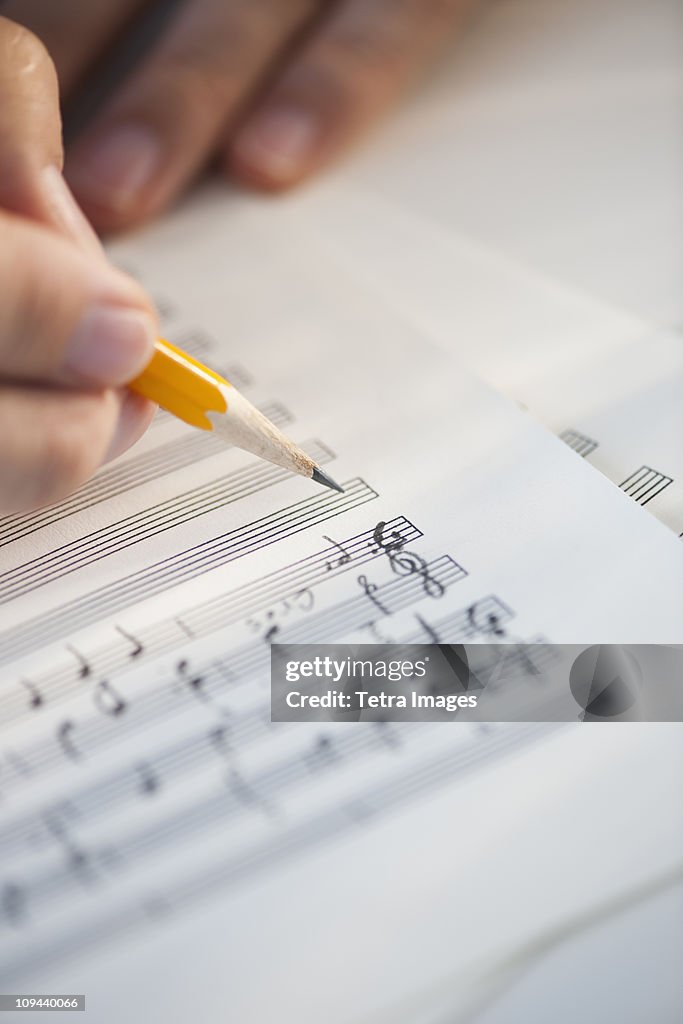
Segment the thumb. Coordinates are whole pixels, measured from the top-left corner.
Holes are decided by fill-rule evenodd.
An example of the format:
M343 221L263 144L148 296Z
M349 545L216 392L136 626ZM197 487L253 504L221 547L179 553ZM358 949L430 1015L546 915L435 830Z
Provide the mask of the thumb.
M143 290L130 279L103 260L94 260L57 234L22 218L0 212L0 331L0 377L8 381L25 381L60 384L75 387L117 387L126 383L139 373L152 357L157 330L154 312Z

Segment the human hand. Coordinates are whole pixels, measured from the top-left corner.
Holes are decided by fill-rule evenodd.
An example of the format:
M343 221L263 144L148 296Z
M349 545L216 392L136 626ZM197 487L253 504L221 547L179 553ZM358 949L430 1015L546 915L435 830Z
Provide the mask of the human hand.
M144 292L134 282L109 265L99 243L62 179L60 125L55 71L41 43L21 27L0 16L0 293L3 298L0 308L0 513L22 512L60 499L85 481L101 463L125 450L145 429L155 408L133 393L117 390L143 368L152 354L156 330L154 312Z
M384 111L453 30L471 0L186 0L153 50L117 92L67 158L67 176L80 203L97 228L107 230L126 228L161 211L176 197L210 158L216 155L223 168L252 186L275 191L296 184L336 157ZM85 71L145 10L145 0L8 0L3 11L35 30L54 57L65 97L73 96Z

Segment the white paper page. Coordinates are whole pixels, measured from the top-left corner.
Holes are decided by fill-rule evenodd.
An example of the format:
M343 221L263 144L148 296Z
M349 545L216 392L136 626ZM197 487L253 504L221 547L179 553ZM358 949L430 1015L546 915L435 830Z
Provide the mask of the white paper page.
M683 340L679 332L663 329L544 277L463 236L453 235L352 186L334 182L288 200L269 215L280 219L280 230L307 232L418 329L429 335L499 390L522 404L575 450L680 535L683 528ZM267 211L256 201L253 209Z
M344 496L323 492L234 450L201 454L191 433L162 415L144 443L63 508L15 520L0 551L4 678L2 697L2 984L44 988L47 979L89 994L98 1021L121 1020L122 977L145 1001L125 1019L148 1020L150 1001L169 1020L187 1020L188 1003L203 1006L203 1019L221 1019L227 1003L237 1019L349 1021L439 979L453 966L453 908L464 907L469 960L498 956L523 936L577 905L671 867L679 853L681 825L672 790L681 751L674 732L611 732L609 739L578 727L325 728L270 726L268 707L268 641L397 640L504 638L574 642L677 642L680 637L683 550L671 533L521 411L377 303L321 251L264 225L249 208L211 191L169 221L115 251L168 305L175 332L190 331L217 367L236 364L253 399L272 406L293 437L309 446L347 488ZM605 840L589 875L559 888L553 881L558 859L574 856L553 846L544 874L532 853L551 809L577 800L577 773L587 780L600 765L612 801L615 764L632 780L629 802L648 824L631 837L631 818L616 824L598 799L583 820ZM543 896L532 900L495 879L509 912L492 927L457 879L452 870L499 862L502 842L528 879L529 863ZM187 971L205 979L195 992L177 972L179 947L185 951ZM330 995L343 958L356 983ZM556 844L577 821L574 810L545 841ZM661 777L656 807L640 759ZM314 958L325 966L302 979L300 966ZM401 543L402 566L391 558L391 541Z

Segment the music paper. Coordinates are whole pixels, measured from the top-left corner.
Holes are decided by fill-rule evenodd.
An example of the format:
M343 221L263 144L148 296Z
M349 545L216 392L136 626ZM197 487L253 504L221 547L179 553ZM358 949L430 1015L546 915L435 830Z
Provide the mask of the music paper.
M495 387L523 405L573 449L680 535L683 531L683 408L683 352L680 335L541 275L468 238L432 224L353 183L333 181L302 197L295 197L275 210L281 229L301 230L301 224L349 270L408 320Z
M683 551L671 532L513 402L497 394L374 295L307 234L281 230L249 206L211 188L171 219L114 248L113 258L139 276L164 308L166 334L225 372L346 488L338 495L196 433L161 412L144 441L61 505L0 521L1 790L0 978L5 988L55 985L85 992L97 1021L162 1018L348 1022L365 1017L446 977L455 961L482 963L567 911L633 884L644 870L663 873L675 860L681 815L653 808L645 780L629 793L629 814L641 814L644 827L615 853L600 798L579 811L580 789L600 779L613 790L616 767L635 773L642 757L660 776L663 808L676 747L645 727L636 746L627 731L598 736L576 726L511 725L272 725L269 718L269 643L511 640L535 642L673 642L679 637ZM570 824L583 813L606 838L603 850L590 851L591 868L552 886ZM524 884L506 886L494 871L504 845ZM555 814L544 865L535 864L529 843ZM477 902L489 884L496 891L496 920L484 920ZM526 900L530 869L545 898ZM123 994L137 993L142 1003L121 1013Z

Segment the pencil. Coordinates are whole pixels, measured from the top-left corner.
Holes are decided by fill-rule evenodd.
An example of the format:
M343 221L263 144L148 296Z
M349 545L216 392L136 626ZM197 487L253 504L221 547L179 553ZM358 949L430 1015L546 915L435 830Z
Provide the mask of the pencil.
M307 477L336 491L344 491L313 460L287 438L224 378L164 339L159 339L152 359L142 373L128 385L131 389L156 403L178 418L197 428L215 433L227 442L297 474Z

